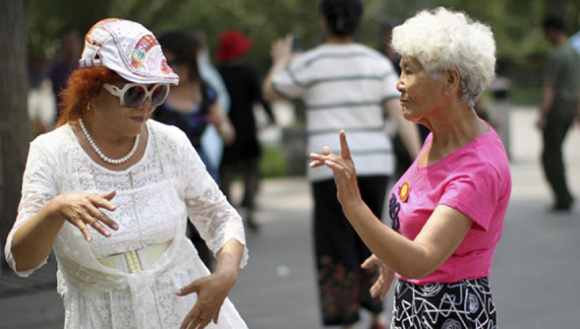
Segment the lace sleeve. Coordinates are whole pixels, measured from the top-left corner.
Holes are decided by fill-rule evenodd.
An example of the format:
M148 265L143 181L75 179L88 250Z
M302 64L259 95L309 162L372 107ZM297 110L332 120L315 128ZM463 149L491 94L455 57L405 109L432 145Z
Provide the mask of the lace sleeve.
M184 145L181 159L183 171L183 182L185 185L185 198L189 217L191 221L197 229L209 248L215 255L230 239L236 239L246 247L245 235L242 219L233 206L231 206L213 179L209 174L200 158L195 150L187 140L187 145ZM244 253L240 267L244 267L247 262L248 256L247 248L244 246Z
M46 259L37 267L28 271L18 272L16 269L16 264L11 252L11 248L13 236L20 226L42 209L57 193L56 181L54 178L54 172L55 166L46 153L40 144L33 141L30 145L30 148L23 177L23 181L21 197L18 209L18 214L15 223L8 236L5 247L5 253L6 261L10 266L19 276L26 277L45 264L46 264Z

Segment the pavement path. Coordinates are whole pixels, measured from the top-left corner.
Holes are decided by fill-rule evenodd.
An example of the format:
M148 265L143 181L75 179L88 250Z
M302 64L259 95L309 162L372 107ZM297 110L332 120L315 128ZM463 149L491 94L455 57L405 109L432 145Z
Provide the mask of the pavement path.
M577 278L580 273L580 207L578 203L570 214L549 214L545 210L552 202L538 162L541 141L539 133L533 128L534 113L524 108L513 108L510 114L509 130L513 191L510 205L506 218L504 234L496 252L491 278L498 313L499 329L553 328L580 329L580 285ZM256 217L263 225L258 233L248 232L247 239L250 255L249 265L240 272L238 281L231 293L231 298L251 329L321 329L315 282L310 214L311 204L308 182L302 176L263 181L258 200L259 208ZM54 288L54 261L27 280L16 278L12 273L4 273L0 280L0 329L44 329L63 328L62 303ZM580 128L572 130L564 146L571 190L580 198ZM364 313L357 329L368 329L368 315ZM390 313L390 295L385 304Z

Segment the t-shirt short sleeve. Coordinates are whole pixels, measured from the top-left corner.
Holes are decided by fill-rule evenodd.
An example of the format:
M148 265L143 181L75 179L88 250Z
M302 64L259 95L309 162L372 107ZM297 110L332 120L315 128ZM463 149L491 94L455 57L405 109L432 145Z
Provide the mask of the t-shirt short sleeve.
M284 70L275 75L272 81L272 88L277 92L283 96L290 99L303 99L312 78L311 72L303 65L303 61L299 56L293 60L291 64Z
M439 203L456 209L471 218L482 230L487 231L496 205L501 196L501 191L498 174L492 167L484 163L472 164L476 168L471 168L467 171L461 171L461 174L456 175L450 179L446 186Z

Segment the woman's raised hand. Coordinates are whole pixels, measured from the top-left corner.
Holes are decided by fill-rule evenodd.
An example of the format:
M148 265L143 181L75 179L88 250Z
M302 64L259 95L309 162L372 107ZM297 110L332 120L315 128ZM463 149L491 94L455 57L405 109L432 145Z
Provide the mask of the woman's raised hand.
M326 166L332 169L337 189L337 196L339 201L342 205L344 207L350 203L358 203L362 201L358 185L355 166L351 156L345 132L341 131L339 135L341 148L340 155L335 155L330 148L325 146L322 151L322 154L312 153L311 152L310 157L313 161L310 163L310 167L315 168L322 166Z
M93 227L96 231L108 238L112 233L106 228L108 227L114 230L118 230L118 224L99 209L102 208L113 211L117 208L111 201L117 193L114 189L104 194L97 195L86 193L72 193L59 195L53 200L58 202L58 209L60 217L64 219L79 228L86 240L90 242L92 238L88 228L89 226Z
M297 51L296 53L293 49L294 36L290 34L277 40L272 44L270 55L271 54L272 61L273 63L273 67L280 69L286 68L292 61L295 56L301 52Z

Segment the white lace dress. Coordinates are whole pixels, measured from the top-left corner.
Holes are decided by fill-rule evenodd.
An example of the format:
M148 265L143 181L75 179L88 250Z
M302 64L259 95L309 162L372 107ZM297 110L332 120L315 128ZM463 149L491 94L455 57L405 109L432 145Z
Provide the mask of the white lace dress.
M22 197L16 222L8 237L5 252L7 260L14 270L15 263L10 250L14 232L28 219L40 210L47 202L58 194L74 192L89 192L99 195L116 188L117 193L113 201L118 208L112 212L104 211L120 225L108 239L92 230L93 242L86 242L78 228L66 222L58 234L53 249L58 261L58 290L63 296L66 313L65 328L76 329L129 328L177 328L196 301L196 293L182 298L175 295L176 290L209 273L199 257L195 248L185 234L187 215L215 254L228 240L235 239L246 245L242 221L235 209L230 206L212 178L208 175L202 162L187 138L179 129L148 120L149 137L144 156L138 163L123 171L111 171L94 162L83 150L69 125L65 125L49 133L40 136L31 143L23 182ZM102 265L97 259L169 241L169 248L148 270L130 274ZM248 328L228 298L221 309L218 325L211 323L207 328ZM247 251L245 247L242 268L247 262ZM33 270L17 274L27 277Z

